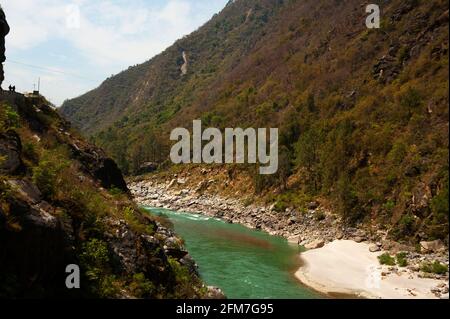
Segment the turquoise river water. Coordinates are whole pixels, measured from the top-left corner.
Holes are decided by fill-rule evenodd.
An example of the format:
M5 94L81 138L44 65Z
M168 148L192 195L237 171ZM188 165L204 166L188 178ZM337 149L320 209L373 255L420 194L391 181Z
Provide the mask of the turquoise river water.
M199 266L200 273L204 281L209 285L221 288L228 298L247 299L253 298L258 299L300 299L321 298L318 294L303 286L294 276L294 272L299 266L299 259L300 247L288 244L285 239L269 235L260 231L252 230L240 225L230 224L217 219L189 213L182 213L161 209L146 208L153 214L167 216L172 222L178 235L183 238L187 249Z

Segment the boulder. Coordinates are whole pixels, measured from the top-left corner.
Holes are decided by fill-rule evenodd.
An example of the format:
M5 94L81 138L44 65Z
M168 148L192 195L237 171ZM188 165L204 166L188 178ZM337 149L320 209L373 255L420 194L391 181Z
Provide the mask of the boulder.
M294 236L288 237L288 241L289 243L299 245L302 240L302 238L298 235Z
M150 173L151 173L157 170L158 168L158 164L151 162L146 162L139 166L139 170L138 171L139 175Z
M42 195L40 191L37 187L37 186L31 183L30 181L26 180L8 180L8 184L10 185L13 190L17 192L17 196L30 205L35 205L42 201Z
M360 243L364 241L366 239L364 237L358 236L354 238L354 240L356 243Z
M424 241L420 242L421 250L422 253L428 253L439 252L445 250L445 246L443 242L440 240L436 240L434 241Z
M129 192L128 188L121 171L118 167L115 161L107 157L104 151L92 145L84 145L74 142L69 145L75 158L82 164L84 171L100 181L102 188L109 189L116 188L127 193Z
M220 288L210 286L206 288L208 289L207 294L205 299L226 299L226 297Z
M316 249L324 247L325 243L323 240L316 240L314 241L309 243L305 245L305 248L309 250Z
M174 186L177 181L175 180L177 179L172 179L168 185L167 187L170 188Z
M102 157L95 162L93 168L94 168L92 173L95 178L99 179L103 187L107 189L117 188L127 193L129 192L127 185L124 179L121 171L113 160L109 158Z
M379 246L375 244L376 245L370 245L369 250L371 252L377 252L381 250Z
M21 157L22 146L20 138L14 131L9 131L6 133L0 135L0 173L8 175L18 173L23 166L22 162Z

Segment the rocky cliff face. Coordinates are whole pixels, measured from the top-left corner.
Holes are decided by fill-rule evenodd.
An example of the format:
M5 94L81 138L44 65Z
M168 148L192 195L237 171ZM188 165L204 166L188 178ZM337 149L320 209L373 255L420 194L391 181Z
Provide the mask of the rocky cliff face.
M8 23L7 23L5 15L2 9L0 7L0 88L1 90L1 85L4 79L3 64L4 63L6 59L5 54L5 37L9 32L10 31Z
M120 171L114 161L105 156L102 150L86 142L71 129L69 123L61 119L43 98L29 98L3 91L0 95L0 297L13 298L60 298L81 297L98 298L197 298L206 296L207 290L199 278L195 264L166 220L156 220L140 210L130 199L128 189ZM65 284L66 267L72 263L81 267L81 289L68 290Z

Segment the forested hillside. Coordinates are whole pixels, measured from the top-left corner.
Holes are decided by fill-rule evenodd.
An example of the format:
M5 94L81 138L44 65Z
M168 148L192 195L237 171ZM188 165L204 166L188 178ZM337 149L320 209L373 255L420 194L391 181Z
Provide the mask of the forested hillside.
M267 177L255 176L252 190L259 196L275 202L280 210L290 206L301 208L311 199L321 199L350 221L375 221L380 225L393 225L391 235L396 238L425 239L448 237L448 0L377 1L381 8L382 21L380 29L367 29L365 6L360 1L296 0L236 0L229 3L223 11L194 33L178 41L164 52L144 64L133 67L107 80L98 88L63 105L60 112L72 121L99 145L105 148L128 174L136 173L143 162L167 163L171 129L178 126L191 127L193 119L201 118L204 124L216 127L280 127L280 168L277 175ZM239 174L253 173L255 167L240 167Z

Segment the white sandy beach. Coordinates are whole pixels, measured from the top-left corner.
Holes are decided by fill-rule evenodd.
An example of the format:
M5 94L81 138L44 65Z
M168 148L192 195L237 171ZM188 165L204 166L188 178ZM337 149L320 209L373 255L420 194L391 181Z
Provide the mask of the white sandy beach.
M380 265L377 257L382 253L370 253L368 243L358 243L347 240L339 240L328 244L322 248L305 252L301 254L303 265L295 275L302 283L320 292L327 294L350 294L366 298L400 299L411 298L429 299L437 297L430 290L443 282L441 280L420 278L415 274L405 271L405 273L382 276L381 273L388 268Z

